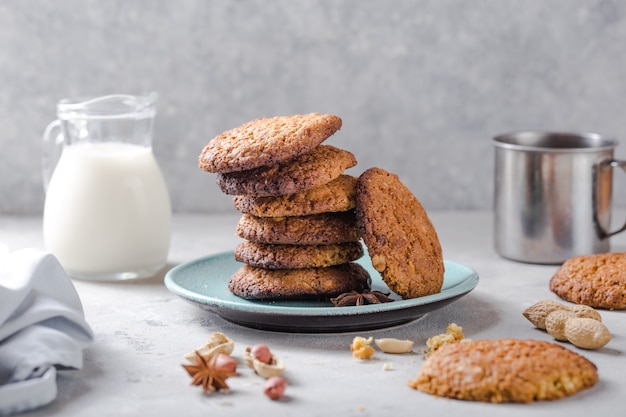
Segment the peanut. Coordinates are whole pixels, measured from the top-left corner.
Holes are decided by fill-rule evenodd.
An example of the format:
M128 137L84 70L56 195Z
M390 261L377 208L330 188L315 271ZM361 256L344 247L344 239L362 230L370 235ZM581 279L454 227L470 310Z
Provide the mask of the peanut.
M257 344L252 346L250 350L252 357L262 362L267 364L271 363L272 355L270 350L268 346L263 344Z
M544 300L538 302L534 304L528 308L523 312L523 316L527 318L530 322L538 328L545 330L546 328L545 322L548 315L553 311L567 309L567 307L555 301L551 300Z
M264 388L264 392L266 396L273 400L278 400L282 397L284 392L286 388L286 381L283 377L279 376L272 376L265 381Z
M215 361L214 366L216 370L221 370L231 372L236 372L237 367L237 363L235 359L228 355L221 353L217 353Z
M600 322L602 321L601 315L593 308L586 305L576 305L568 307L568 309L575 314L576 317L583 318L590 318L596 320Z
M610 341L612 336L604 324L592 318L579 318L577 317L566 320L564 328L564 334L569 342L578 347L585 349L597 349L602 347Z
M545 328L548 334L556 340L561 341L567 341L564 330L566 321L571 318L577 317L571 312L567 310L555 310L550 313L546 318L545 323Z
M372 266L379 272L383 272L386 268L386 260L384 256L379 254L377 254L372 257Z
M276 357L269 349L266 345L254 345L258 347L256 349L247 346L244 352L244 361L249 367L255 371L255 373L264 378L268 378L281 375L285 369L285 365L283 361ZM258 355L259 351L264 353L259 355L260 357L254 356L255 352ZM266 355L269 351L270 355L269 360Z
M524 316L538 328L543 329L557 341L567 341L578 347L586 349L597 349L607 344L611 338L610 332L602 322L601 315L591 307L584 305L567 306L551 300L543 300L531 306L523 312Z
M386 353L398 354L410 352L413 347L414 342L409 340L404 340L392 338L381 338L373 340L380 350Z

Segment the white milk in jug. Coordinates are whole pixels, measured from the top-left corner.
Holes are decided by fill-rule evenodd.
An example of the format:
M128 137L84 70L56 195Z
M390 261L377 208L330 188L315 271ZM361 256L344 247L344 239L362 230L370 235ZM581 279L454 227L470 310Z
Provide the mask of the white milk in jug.
M78 278L121 279L152 275L165 265L169 247L171 224L171 211L169 198L163 178L150 147L146 147L118 142L75 144L65 147L49 183L45 202L43 232L45 245L59 260L69 274Z

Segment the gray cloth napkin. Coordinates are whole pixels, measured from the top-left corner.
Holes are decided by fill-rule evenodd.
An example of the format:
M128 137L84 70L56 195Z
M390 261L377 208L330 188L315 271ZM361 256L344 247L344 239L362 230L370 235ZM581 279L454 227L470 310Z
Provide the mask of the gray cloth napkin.
M24 249L0 257L0 415L7 415L43 406L53 401L57 396L56 369L81 369L83 361L82 349L93 340L92 330L85 320L81 302L69 277L55 257L48 253L33 249Z

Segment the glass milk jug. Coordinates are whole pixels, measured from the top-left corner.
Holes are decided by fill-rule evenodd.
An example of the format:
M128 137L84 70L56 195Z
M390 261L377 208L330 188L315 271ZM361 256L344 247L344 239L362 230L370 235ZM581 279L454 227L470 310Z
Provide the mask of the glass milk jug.
M171 207L166 185L152 152L152 134L156 97L154 93L146 96L112 95L89 99L62 99L57 106L57 120L52 122L44 132L43 173L46 192L43 221L43 234L45 247L57 257L71 277L88 280L117 280L149 277L154 275L166 264L171 234Z

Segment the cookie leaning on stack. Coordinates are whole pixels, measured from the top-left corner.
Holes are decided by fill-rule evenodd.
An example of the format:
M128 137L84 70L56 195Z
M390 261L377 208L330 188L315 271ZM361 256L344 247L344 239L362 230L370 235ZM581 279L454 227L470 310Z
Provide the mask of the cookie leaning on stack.
M404 298L415 298L441 292L444 276L444 265L441 246L435 229L422 205L397 176L379 168L370 168L360 175L357 185L356 209L357 223L375 269L380 272L383 279L390 289Z
M363 255L354 212L356 179L344 174L345 170L356 165L356 159L350 152L321 143L341 128L341 120L338 116L313 114L256 119L241 126L218 135L205 146L199 158L199 166L206 171L217 173L217 184L223 192L234 196L234 205L243 215L237 227L237 234L246 240L235 249L235 259L245 264L229 279L229 288L234 294L251 299L293 299L326 298L350 291L362 291L370 288L370 276L361 266L352 262Z

